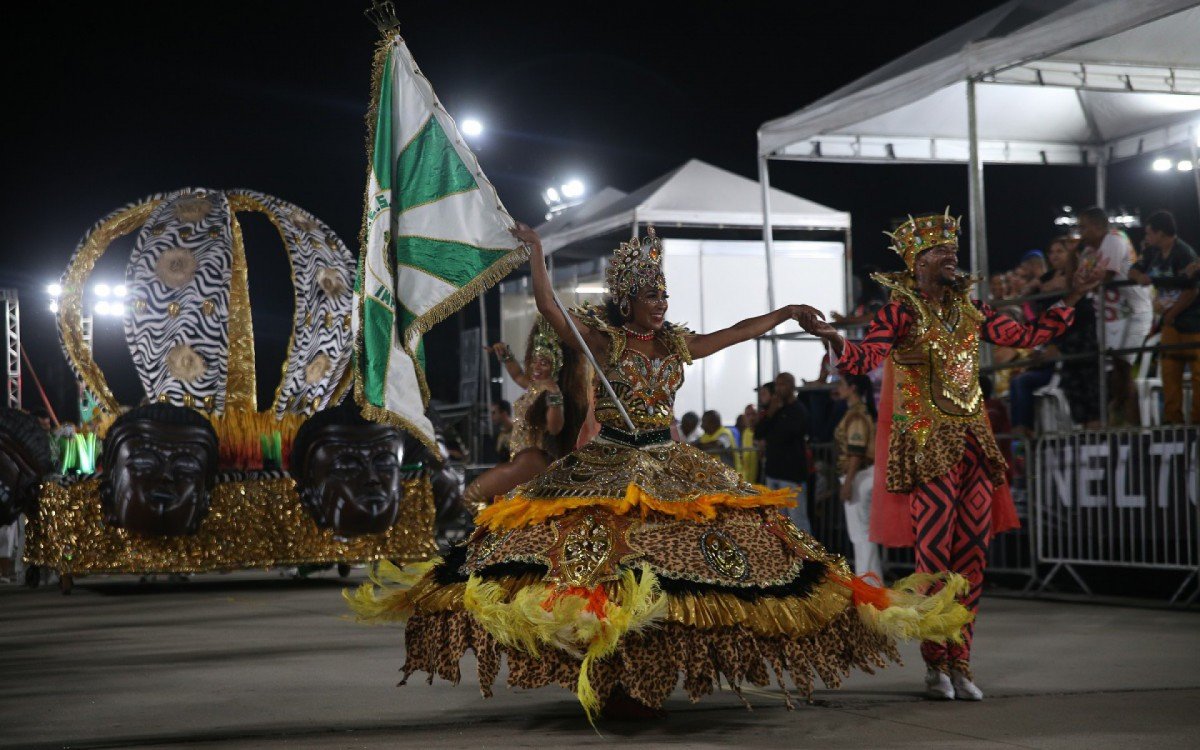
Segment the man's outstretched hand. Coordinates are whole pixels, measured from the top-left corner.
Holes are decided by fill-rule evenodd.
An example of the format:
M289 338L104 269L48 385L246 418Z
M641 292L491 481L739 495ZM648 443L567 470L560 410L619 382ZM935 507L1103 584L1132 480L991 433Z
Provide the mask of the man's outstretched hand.
M794 305L792 318L798 322L802 329L812 335L825 339L835 339L841 337L830 323L826 321L822 312L809 305Z

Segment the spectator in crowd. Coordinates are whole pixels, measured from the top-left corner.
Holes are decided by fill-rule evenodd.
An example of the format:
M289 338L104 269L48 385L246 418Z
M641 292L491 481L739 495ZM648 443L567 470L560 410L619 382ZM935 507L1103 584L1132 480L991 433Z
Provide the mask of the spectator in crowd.
M1071 328L1061 337L1034 354L1030 368L1011 378L1009 390L1012 414L1012 433L1024 437L1032 433L1034 426L1034 392L1048 384L1056 371L1060 371L1060 383L1067 394L1073 421L1091 427L1097 425L1099 412L1095 359L1073 360L1059 366L1053 363L1059 356L1095 352L1096 342L1094 307L1090 299L1084 298L1077 303L1075 320ZM1068 291L1079 263L1078 253L1068 243L1066 237L1058 237L1052 241L1048 250L1050 269L1026 286L1025 293L1031 295L1055 293L1061 295L1031 302L1034 318L1056 302Z
M695 444L701 435L699 417L695 412L689 411L683 415L680 421L681 442L689 444Z
M1109 224L1104 208L1092 207L1078 213L1078 223L1085 262L1104 269L1107 282L1129 281L1129 272L1135 260L1133 246L1125 234ZM1149 291L1135 284L1104 289L1105 345L1107 349L1122 349L1142 346L1151 329L1152 313ZM1132 365L1136 358L1135 354L1113 355L1109 391L1112 401L1109 408L1112 415L1110 425L1138 424L1136 400L1133 396Z
M850 375L836 381L833 397L847 404L846 412L834 431L834 441L837 448L837 466L841 483L840 498L845 513L848 535L852 543L855 574L861 576L874 573L878 581L882 581L882 563L879 545L869 540L874 454L876 410L871 380L865 375Z
M775 385L773 381L768 381L760 386L757 390L758 401L757 412L757 421L761 421L765 416L766 411L769 407L775 391Z
M755 431L755 447L759 452L760 458L765 458L765 442L762 436L762 427L775 390L773 380L761 385L757 390L758 404L753 424ZM760 473L762 472L765 461L760 461Z
M703 415L700 422L702 433L698 439L697 444L700 449L711 454L727 465L740 472L740 464L735 453L737 442L731 430L722 425L719 413L714 410L708 410Z
M1154 285L1156 289L1155 312L1161 316L1157 326L1161 332L1161 345L1192 344L1200 346L1200 293L1195 271L1200 269L1197 255L1193 248L1177 237L1175 218L1167 211L1159 211L1147 219L1141 259L1130 268L1129 277L1140 285ZM1161 369L1164 407L1163 422L1167 424L1183 424L1183 375L1185 366L1191 367L1192 400L1190 419L1192 424L1200 424L1200 348L1194 349L1166 350L1161 353Z
M1061 387L1067 398L1073 422L1089 428L1098 427L1100 414L1099 377L1095 356L1097 345L1095 305L1090 297L1085 297L1075 304L1075 321L1068 331L1042 350L1047 357L1087 354L1092 356L1063 362L1059 368ZM1051 269L1037 288L1037 292L1060 292L1066 295L1080 262L1078 243L1067 237L1059 237L1052 242L1049 251ZM1058 302L1060 296L1039 301L1038 313Z
M818 443L830 443L833 438L833 430L844 412L845 404L833 400L831 383L835 378L828 353L822 356L817 380L805 380L798 393L797 399L807 412L808 416L809 440Z
M500 400L492 403L490 414L490 420L496 435L495 448L499 462L507 461L510 453L509 447L513 428L512 411L511 403L506 400Z
M1033 249L1023 255L1016 270L1016 274L1024 283L1017 296L1025 296L1031 293L1029 287L1035 284L1048 270L1045 254L1041 250Z
M769 489L792 488L801 489L808 476L807 443L808 415L804 407L796 399L796 382L792 373L782 372L775 379L774 393L756 433L765 443L765 464L764 471L767 485ZM807 510L807 493L801 493L796 507L789 509L788 513L795 526L809 533L813 533Z
M1008 283L1008 278L1006 274L994 274L989 279L989 291L992 302L1007 299L1009 296Z
M736 424L740 433L740 472L745 480L755 484L760 483L758 455L755 444L755 426L758 414L752 405L748 405L744 413L738 417Z

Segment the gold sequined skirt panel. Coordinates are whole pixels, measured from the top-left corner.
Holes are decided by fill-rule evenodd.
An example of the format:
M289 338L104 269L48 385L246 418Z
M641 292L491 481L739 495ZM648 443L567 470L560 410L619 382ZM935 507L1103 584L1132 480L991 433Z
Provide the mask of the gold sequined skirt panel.
M479 530L468 544L466 560L458 572L463 575L475 574L497 564L528 562L548 567L553 578L574 574L578 580L563 581L575 586L615 580L618 566L635 566L646 562L658 576L713 586L759 588L785 585L795 580L807 563L840 564L841 558L827 553L815 539L798 529L775 509L723 509L712 522L684 521L660 514L641 517L618 517L602 508L582 508L538 525L505 531Z
M508 496L533 499L592 498L623 498L630 484L636 484L644 493L663 501L689 501L701 496L726 494L752 496L758 492L732 468L691 446L672 442L654 446L636 448L597 439L552 464L541 475L511 491Z

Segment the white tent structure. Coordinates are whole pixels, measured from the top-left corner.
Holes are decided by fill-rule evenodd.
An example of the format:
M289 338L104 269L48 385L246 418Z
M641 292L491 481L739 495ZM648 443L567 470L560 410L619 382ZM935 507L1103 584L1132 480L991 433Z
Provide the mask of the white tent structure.
M539 226L545 252L549 255L580 241L626 228L635 236L642 225L689 227L760 228L763 220L760 187L753 181L693 158L676 169L630 194L607 188L588 201ZM782 229L825 230L849 231L851 218L848 214L778 190L772 190L773 222Z
M771 190L776 230L787 230L789 239L775 243L769 264L757 235L763 224L760 186L754 181L695 159L627 195L608 187L580 205L566 209L537 228L550 262L556 292L566 305L603 300L605 264L618 242L645 232L646 224L654 224L664 238L664 270L672 290L670 319L700 330L713 330L767 311L777 289L792 302L805 301L830 309L845 309L849 285L850 215L779 190ZM706 359L689 374L678 400L683 410L717 409L730 423L754 397L753 388L776 367L776 361L802 375L816 374L823 350L816 341L789 343L785 349L760 363L756 344L749 341ZM501 334L520 357L535 311L528 278L512 277L501 284ZM520 390L506 380L505 398L514 399Z
M1066 164L1095 166L1097 175L1097 204L1104 205L1106 165L1114 161L1172 147L1188 147L1195 165L1200 121L1200 4L1193 0L1012 0L794 113L761 125L758 135L760 180L769 185L769 160L875 163L966 163L969 167L972 266L976 271L987 268L983 191L983 164ZM764 239L769 246L775 215L764 189ZM1193 171L1200 191L1200 171Z

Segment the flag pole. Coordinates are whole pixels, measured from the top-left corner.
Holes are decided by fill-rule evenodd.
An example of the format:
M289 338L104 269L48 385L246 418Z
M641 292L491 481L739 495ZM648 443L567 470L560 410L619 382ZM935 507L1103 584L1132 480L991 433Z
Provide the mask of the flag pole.
M631 435L635 435L638 431L635 427L626 409L607 378L595 359L590 349L578 329L572 316L551 287L551 292L554 302L565 318L581 350L591 365L615 405L628 428Z

